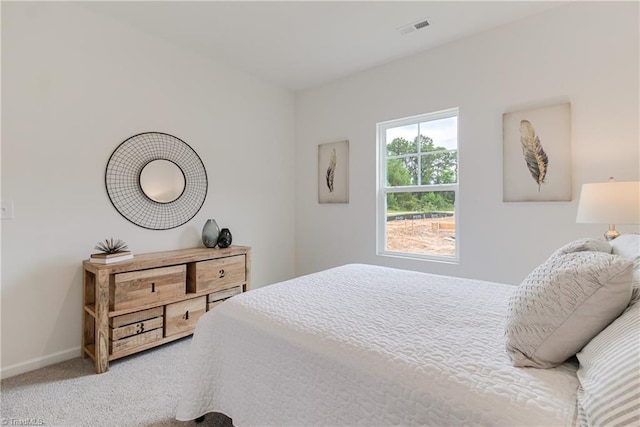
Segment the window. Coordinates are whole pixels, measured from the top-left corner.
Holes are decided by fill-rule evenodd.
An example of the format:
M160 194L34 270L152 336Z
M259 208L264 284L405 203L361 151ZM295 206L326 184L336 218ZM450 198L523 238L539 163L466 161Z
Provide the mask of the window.
M403 256L415 258L458 260L458 251L456 241L456 203L458 187L458 151L457 136L458 108L428 114L385 122L377 124L379 169L378 200L378 254Z

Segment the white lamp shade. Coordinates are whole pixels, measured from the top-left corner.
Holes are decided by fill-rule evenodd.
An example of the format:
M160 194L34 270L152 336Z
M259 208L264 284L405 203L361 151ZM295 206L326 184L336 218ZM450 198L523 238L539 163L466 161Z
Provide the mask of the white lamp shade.
M640 182L606 182L604 183L597 183L583 184L580 197L576 221L582 223L625 224L640 224Z

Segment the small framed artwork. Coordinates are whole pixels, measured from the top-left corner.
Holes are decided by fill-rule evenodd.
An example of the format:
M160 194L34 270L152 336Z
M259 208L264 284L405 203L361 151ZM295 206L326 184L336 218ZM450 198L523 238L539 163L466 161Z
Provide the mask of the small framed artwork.
M349 203L349 141L341 141L339 142L320 144L318 147L318 203Z
M503 114L503 202L554 201L571 201L571 115L569 102Z

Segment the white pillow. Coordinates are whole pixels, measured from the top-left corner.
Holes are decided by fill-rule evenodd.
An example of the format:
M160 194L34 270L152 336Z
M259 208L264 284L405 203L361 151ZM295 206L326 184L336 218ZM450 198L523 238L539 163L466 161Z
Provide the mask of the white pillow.
M631 295L632 260L602 252L584 251L565 254L552 257L531 272L510 298L506 326L506 350L514 366L527 366L541 368L549 368L559 365L577 352L620 314L628 305Z
M635 426L640 425L640 347L640 303L631 306L619 317L598 335L577 354L580 365L577 374L579 381L578 396L578 415L582 426Z
M550 258L569 253L585 251L594 251L608 253L612 253L612 248L610 244L602 238L601 239L591 238L581 238L568 243L561 247L551 254Z
M640 234L621 234L618 238L614 239L609 243L612 249L612 253L618 255L628 258L632 259L640 256Z
M640 299L640 234L622 234L621 236L611 241L612 253L634 260L634 264L632 284L632 295L630 303L631 304L637 303Z

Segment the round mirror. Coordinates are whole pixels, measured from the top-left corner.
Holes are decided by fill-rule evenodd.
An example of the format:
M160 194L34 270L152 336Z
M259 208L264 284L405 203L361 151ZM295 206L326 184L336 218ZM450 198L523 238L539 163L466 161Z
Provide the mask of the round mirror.
M105 185L110 201L118 212L129 221L141 227L154 230L166 230L180 226L193 218L202 207L207 195L208 183L205 167L199 156L187 143L172 135L159 132L144 132L128 138L116 148L109 159L105 172Z
M185 188L185 176L181 169L174 163L168 160L161 159L148 162L141 171L139 180L141 189L148 198L159 203L166 203L173 202L181 196Z

